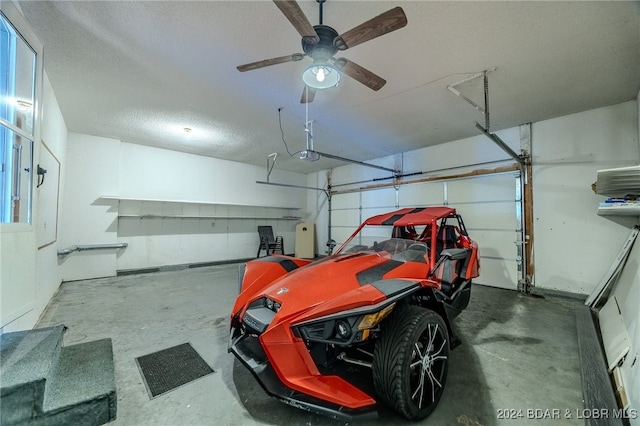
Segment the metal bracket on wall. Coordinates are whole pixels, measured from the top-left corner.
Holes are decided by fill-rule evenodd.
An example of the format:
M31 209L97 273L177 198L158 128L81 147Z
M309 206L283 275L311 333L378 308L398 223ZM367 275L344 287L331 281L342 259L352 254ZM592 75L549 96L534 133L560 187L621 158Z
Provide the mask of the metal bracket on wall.
M257 184L261 184L268 185L286 187L304 189L314 190L323 192L326 196L330 198L330 193L328 189L313 187L298 185L272 182L260 181L256 181Z
M491 133L486 129L482 127L479 123L476 122L476 127L486 136L500 147L504 151L522 166L526 164L526 157L519 155L514 151L499 137L495 134Z
M324 157L337 160L359 165L366 167L373 168L390 172L396 176L401 174L400 170L363 162L363 161L354 160L339 156L322 152L316 151L320 156Z
M496 70L496 66L494 68L477 73L458 82L447 86L448 90L460 97L472 105L477 110L483 113L485 118L485 123L484 127L480 124L476 122L476 126L481 132L495 143L510 156L522 166L522 165L526 164L527 156L519 155L514 151L500 138L490 131L491 127L489 105L489 90L488 73ZM484 107L481 106L462 94L456 87L457 86L481 77L483 77L484 93Z
M493 71L497 68L494 68L490 70L486 70L472 75L462 80L447 86L447 89L457 96L461 98L470 104L477 110L481 112L485 113L485 109L481 106L466 96L456 89L456 86L460 85L467 82L471 81L483 76L486 76L486 72Z

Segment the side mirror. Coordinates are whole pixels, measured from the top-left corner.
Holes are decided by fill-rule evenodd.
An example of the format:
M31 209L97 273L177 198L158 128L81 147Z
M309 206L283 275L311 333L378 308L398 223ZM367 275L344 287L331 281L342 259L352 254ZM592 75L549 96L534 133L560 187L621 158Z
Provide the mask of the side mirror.
M326 244L328 248L328 254L331 255L333 251L333 250L337 244L335 240L331 239L329 239Z
M459 260L464 259L467 255L468 249L462 248L454 248L452 249L443 250L440 256L445 257L452 260Z

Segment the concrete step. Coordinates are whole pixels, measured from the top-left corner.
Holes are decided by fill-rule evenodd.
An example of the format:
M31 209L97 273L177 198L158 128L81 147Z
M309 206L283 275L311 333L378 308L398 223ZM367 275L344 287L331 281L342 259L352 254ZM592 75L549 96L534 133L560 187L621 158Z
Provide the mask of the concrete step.
M0 396L3 408L0 412L0 424L16 424L22 420L37 417L42 411L42 404L46 381L50 371L54 369L59 359L65 327L60 326L8 333L0 335Z
M106 423L116 418L117 405L112 346L111 338L94 341L63 347L60 356L60 360L47 382L44 398L43 409L48 425L58 424L63 425L98 425Z
M68 346L62 346L62 338L65 330L64 326L46 328L2 334L0 338L0 406L0 425L99 425L115 420L117 403L115 383L112 344L111 339L105 339Z

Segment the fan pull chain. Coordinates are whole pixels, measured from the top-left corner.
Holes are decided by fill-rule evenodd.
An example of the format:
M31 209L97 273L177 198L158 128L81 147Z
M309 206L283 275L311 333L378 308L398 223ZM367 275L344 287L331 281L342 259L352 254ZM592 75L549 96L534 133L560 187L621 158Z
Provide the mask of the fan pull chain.
M305 84L305 90L307 102L305 104L305 122L306 144L306 150L313 150L313 143L312 126L309 120L308 108L309 106L308 97L308 93L309 87Z

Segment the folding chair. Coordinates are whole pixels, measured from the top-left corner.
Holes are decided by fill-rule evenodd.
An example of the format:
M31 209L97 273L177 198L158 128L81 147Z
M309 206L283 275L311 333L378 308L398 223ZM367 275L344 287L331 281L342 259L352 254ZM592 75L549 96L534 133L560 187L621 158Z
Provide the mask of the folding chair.
M260 257L261 250L264 250L266 254L264 255L268 256L275 253L284 254L283 237L281 236L274 237L272 226L258 226L260 241L256 257Z

